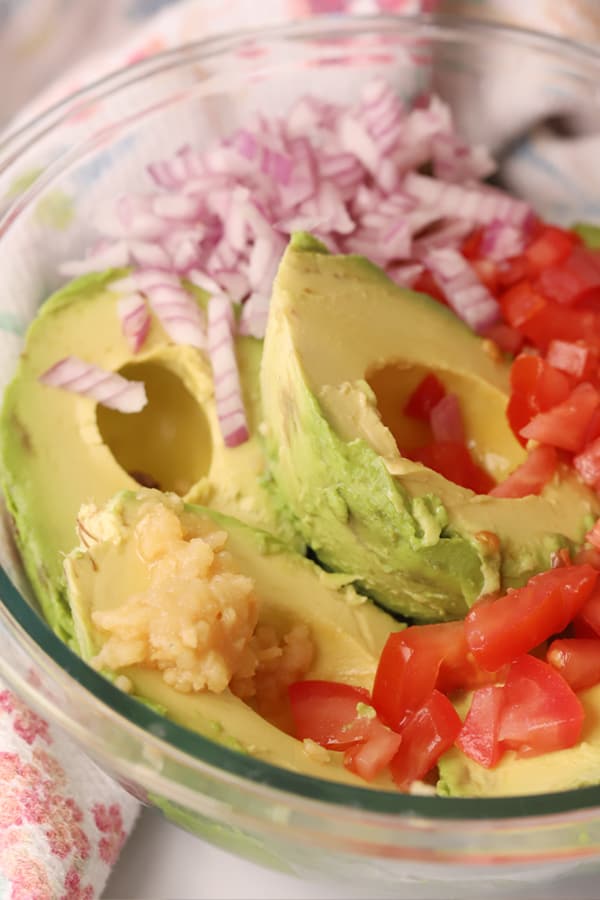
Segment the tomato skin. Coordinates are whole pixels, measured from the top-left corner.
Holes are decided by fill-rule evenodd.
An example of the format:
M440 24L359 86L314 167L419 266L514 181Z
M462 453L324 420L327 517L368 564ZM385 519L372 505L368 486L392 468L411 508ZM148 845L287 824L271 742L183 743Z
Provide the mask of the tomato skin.
M389 765L394 781L401 790L408 790L414 781L423 778L437 762L440 756L453 745L460 731L462 723L452 704L444 694L434 690L426 702L413 714L404 727L402 733L402 742L398 752Z
M532 756L573 746L580 740L584 718L584 710L582 704L564 678L549 664L530 655L523 655L513 662L506 682L503 688L504 698L498 734L499 741L507 749L515 749L520 756Z
M487 329L484 336L495 343L501 351L514 357L522 348L524 341L523 335L515 329L504 323L500 322Z
M309 738L324 747L335 750L342 750L356 743L367 739L373 720L366 717L357 717L357 703L371 704L368 691L342 683L319 680L307 680L294 683L289 688L289 696L296 737L301 740Z
M485 494L494 486L495 482L483 468L474 462L469 450L465 444L452 441L434 441L409 453L410 458L421 463L439 473L449 480L478 494Z
M519 256L499 263L497 272L499 288L509 288L520 282L525 280L529 274L529 266L525 256Z
M357 743L346 750L344 756L344 766L367 781L371 781L387 767L399 750L402 740L401 735L394 732L387 728L376 719L367 741Z
M514 326L539 349L545 353L552 339L559 339L567 341L583 340L596 348L600 347L600 312L590 309L567 307L553 301L548 300L531 315L519 325Z
M540 446L535 448L528 454L527 459L502 482L497 485L489 492L490 496L509 498L518 498L530 495L539 494L552 478L558 465L558 456L556 450L549 446Z
M503 753L503 749L499 742L500 719L504 700L503 688L497 685L489 685L477 689L473 694L471 705L456 741L457 746L467 756L486 768L492 768L498 763Z
M596 373L598 366L598 350L581 342L564 341L555 339L550 342L547 353L546 360L554 368L560 370L573 377L578 381L590 380Z
M589 596L576 617L573 624L577 627L580 623L600 637L600 587L596 587Z
M566 400L569 396L572 386L568 376L554 368L540 356L529 354L522 354L513 361L510 374L511 392L507 409L507 417L513 431L523 445L527 442L519 433L538 413L546 411Z
M500 303L505 321L512 327L527 335L525 327L529 322L547 310L548 302L544 295L535 289L529 281L523 280L516 283L501 295Z
M434 626L413 626L404 631L391 634L387 640L380 658L375 677L372 694L372 702L378 714L387 725L395 730L400 730L409 716L424 704L435 688L442 657L439 647L435 641L425 642L418 629Z
M416 292L424 294L432 298L443 305L448 306L446 299L437 284L430 271L426 268L414 282L411 289Z
M590 486L594 486L600 483L600 438L597 438L578 454L573 459L573 464L583 481Z
M521 655L528 652L552 635L562 632L582 608L592 593L600 573L588 565L555 568L534 576L525 586L512 591L497 599L474 606L465 619L466 640L478 664L489 671L497 670Z
M429 373L420 382L409 398L404 408L404 414L429 423L430 416L432 411L446 395L446 390L443 384L433 373Z
M560 304L570 306L583 302L597 302L600 298L600 254L581 245L577 245L572 248L568 257L558 264L549 266L540 271L536 285L544 296Z
M580 243L578 236L574 233L551 225L545 225L541 230L538 236L528 245L523 254L527 261L530 274L536 274L551 266L560 266L569 256L575 244Z
M600 394L588 381L576 386L566 400L546 412L539 413L519 432L522 437L560 448L577 454L583 449L584 443L592 417L600 405Z
M589 639L559 639L554 641L547 650L546 661L560 673L575 692L588 688L600 683L600 639L596 638Z

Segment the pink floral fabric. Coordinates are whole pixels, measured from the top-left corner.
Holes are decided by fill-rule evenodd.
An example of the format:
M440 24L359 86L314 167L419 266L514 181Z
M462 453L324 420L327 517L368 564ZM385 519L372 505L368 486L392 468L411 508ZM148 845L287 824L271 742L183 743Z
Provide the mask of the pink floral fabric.
M100 894L112 866L116 861L137 814L138 803L110 778L102 773L47 722L30 709L9 690L0 689L0 897L7 900L92 900Z

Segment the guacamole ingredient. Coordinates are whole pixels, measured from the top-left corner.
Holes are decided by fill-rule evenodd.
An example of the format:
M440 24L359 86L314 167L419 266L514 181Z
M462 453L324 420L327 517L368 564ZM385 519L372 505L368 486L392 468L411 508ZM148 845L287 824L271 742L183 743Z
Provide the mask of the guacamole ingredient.
M326 749L344 752L344 766L365 780L370 781L384 770L398 751L402 740L401 736L383 725L371 703L368 691L347 684L324 681L304 680L290 685L289 693L295 736L301 740L310 739Z
M144 382L129 380L114 372L105 370L74 356L68 356L57 362L39 376L40 382L51 387L60 388L92 399L106 407L125 413L133 413L141 411L147 403L147 398Z
M562 675L574 691L580 691L600 683L600 642L597 637L592 639L576 638L563 638L555 640L549 646L546 657L547 661Z
M233 447L245 442L249 436L248 428L241 390L235 350L234 329L234 315L231 301L225 295L215 295L210 298L208 305L208 324L207 347L212 366L216 408L223 439L226 446Z
M311 236L295 235L285 255L275 281L261 373L266 445L272 473L286 505L295 513L305 539L322 563L355 579L362 589L384 606L422 623L462 617L480 596L524 584L531 574L549 568L555 550L581 544L598 511L598 498L582 484L572 469L560 466L541 494L512 500L476 494L454 482L462 480L484 493L524 462L526 454L506 421L510 362L487 352L486 340L476 336L455 315L436 302L398 287L364 259L329 255ZM427 375L434 374L446 392L459 397L467 444L433 442L429 422L403 415L420 384Z
M86 506L79 512L81 544L65 558L69 600L80 654L89 661L100 656L112 638L127 642L130 635L121 627L117 633L105 630L96 623L131 622L137 639L140 615L145 630L147 602L154 604L163 624L151 626L157 659L151 659L151 650L142 659L117 671L131 683L131 694L162 706L170 718L206 736L298 772L360 785L360 778L345 768L340 754L323 755L306 753L303 743L292 737L293 725L287 693L289 684L300 679L339 681L369 691L378 657L389 632L404 627L355 593L343 578L327 573L270 536L207 508L184 504L181 498L153 490L120 493L103 506ZM180 689L210 678L218 689L234 669L231 681L217 693L208 689L184 691ZM210 584L197 574L211 556ZM374 779L380 787L393 785L388 771ZM165 590L177 593L177 601L166 604ZM176 669L168 681L163 676L168 669ZM226 611L235 606L236 618ZM256 615L256 626L249 636Z
M502 482L493 487L489 492L490 496L510 498L516 498L540 494L555 475L559 464L559 459L555 448L550 446L537 446L530 450L525 461L519 466Z
M140 293L133 293L120 298L117 305L117 310L121 323L122 332L128 343L132 352L136 353L141 349L150 329L151 319L146 300Z
M461 720L449 699L435 689L426 702L408 720L401 730L401 744L399 750L390 763L390 770L395 783L401 790L407 791L414 782L424 778L437 763L442 754L453 745L461 729Z
M521 654L529 652L552 635L562 632L583 607L595 588L599 571L588 565L573 565L552 569L532 577L525 586L509 592L502 597L479 603L469 612L464 621L466 638L469 648L480 666L489 671L495 671Z
M424 260L449 305L475 332L484 332L499 320L501 313L499 305L459 250L450 247L430 250L425 256Z
M105 638L102 649L91 661L97 667L116 671L137 664L155 667L161 672L166 683L183 692L207 690L219 693L227 687L234 676L252 676L256 670L257 658L250 645L258 617L258 604L252 580L237 571L226 548L227 534L211 525L184 534L181 520L173 509L155 504L141 515L134 528L132 537L136 551L149 566L149 582L145 590L130 595L118 609L92 611L92 621Z

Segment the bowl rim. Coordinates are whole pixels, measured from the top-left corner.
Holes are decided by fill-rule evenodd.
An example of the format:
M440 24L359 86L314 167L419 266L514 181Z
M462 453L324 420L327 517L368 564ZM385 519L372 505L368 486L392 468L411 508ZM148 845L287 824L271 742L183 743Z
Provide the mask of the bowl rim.
M406 816L439 822L457 820L464 824L486 820L524 820L575 813L600 807L600 786L544 794L503 797L468 798L412 795L345 784L303 775L231 749L179 725L118 689L75 654L29 605L0 566L0 616L24 649L29 639L69 681L69 688L100 704L105 715L117 718L119 724L158 748L165 744L186 756L186 762L206 766L252 784L257 790L283 793L287 800L310 801L323 809L331 805L344 808L351 818L368 812L387 828ZM561 55L564 61L586 62L600 75L600 50L592 46L535 30L453 15L344 15L318 16L283 24L230 31L153 55L128 67L110 73L43 111L0 141L0 176L17 160L24 146L31 147L77 112L105 96L119 93L149 78L213 54L222 54L252 41L265 43L279 39L303 39L346 36L367 28L378 31L386 28L421 37L452 36L462 40L486 36ZM35 183L2 209L0 217L0 236L26 206ZM164 739L156 738L158 730Z

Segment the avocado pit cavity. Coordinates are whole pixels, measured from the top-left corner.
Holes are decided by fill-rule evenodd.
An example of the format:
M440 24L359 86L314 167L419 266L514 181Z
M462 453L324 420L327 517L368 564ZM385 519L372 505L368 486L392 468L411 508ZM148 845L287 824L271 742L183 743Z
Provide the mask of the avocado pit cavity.
M523 461L523 451L506 423L505 402L500 392L491 389L487 383L465 373L444 370L394 359L367 371L366 379L375 395L380 419L392 434L401 453L408 457L432 440L432 433L428 424L404 413L408 399L426 375L432 372L443 384L447 392L458 396L465 427L466 443L475 462L480 466L496 481L500 481Z
M145 384L148 402L144 409L137 413L125 414L101 406L97 407L97 424L103 440L120 466L141 485L173 492L183 496L209 471L212 455L212 442L209 424L204 411L177 375L157 362L131 363L124 366L119 372L126 378L141 381Z

